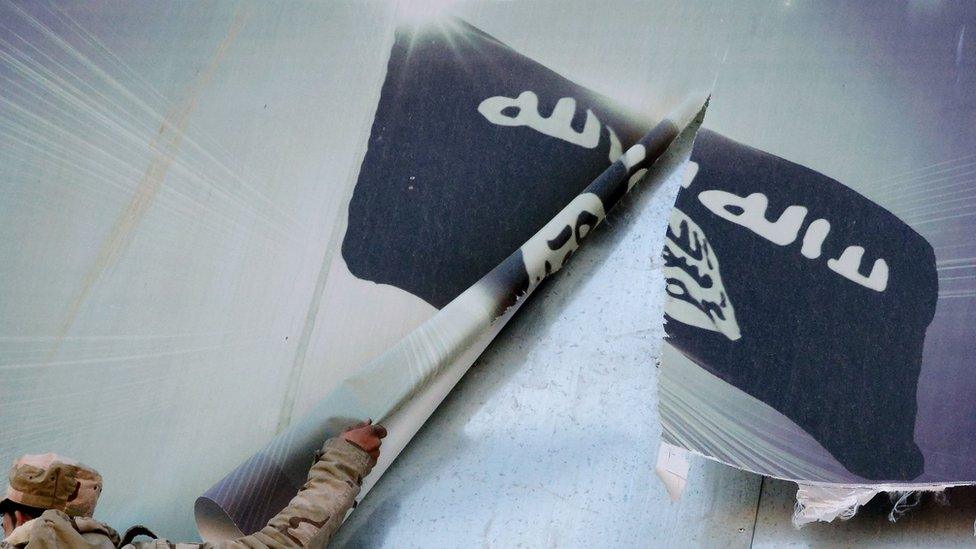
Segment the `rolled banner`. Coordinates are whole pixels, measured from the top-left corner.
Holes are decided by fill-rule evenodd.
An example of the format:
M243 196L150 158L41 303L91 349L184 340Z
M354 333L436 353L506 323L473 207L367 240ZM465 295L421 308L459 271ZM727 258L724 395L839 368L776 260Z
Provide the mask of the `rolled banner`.
M708 102L696 97L684 103L625 152L531 238L488 273L398 343L343 382L300 419L222 479L196 501L195 512L198 528L205 539L212 541L255 532L288 503L305 482L313 454L328 437L364 417L382 420L394 413L446 369L452 366L490 332L544 279L561 268L579 247L582 240L606 217L607 212L627 194L679 136L698 131Z

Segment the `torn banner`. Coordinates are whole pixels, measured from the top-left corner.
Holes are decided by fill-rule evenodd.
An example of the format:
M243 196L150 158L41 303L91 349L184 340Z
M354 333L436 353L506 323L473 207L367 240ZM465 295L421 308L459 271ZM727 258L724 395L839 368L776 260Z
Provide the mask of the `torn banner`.
M800 504L811 503L818 508L798 511L797 523L848 515L878 491L935 489L976 480L976 463L968 449L975 434L966 431L972 416L972 402L938 403L937 395L960 381L949 374L971 345L972 293L942 300L936 254L928 240L899 217L845 185L815 171L703 130L691 155L699 171L680 191L668 227L664 254L667 291L665 344L660 382L660 406L666 450L675 445L747 470L801 483ZM937 407L943 420L961 420L953 424L925 422Z
M343 258L354 276L411 292L439 310L382 355L361 367L324 396L314 408L204 494L196 503L198 527L205 539L215 540L258 530L304 483L310 457L325 437L359 417L392 418L416 429L536 285L567 262L581 243L684 130L695 132L704 112L703 100L691 101L639 138L639 130L649 126L611 106L609 102L542 67L467 24L453 20L427 27L398 29L362 168L349 205L349 222L342 245ZM397 452L387 450L371 479L372 483Z

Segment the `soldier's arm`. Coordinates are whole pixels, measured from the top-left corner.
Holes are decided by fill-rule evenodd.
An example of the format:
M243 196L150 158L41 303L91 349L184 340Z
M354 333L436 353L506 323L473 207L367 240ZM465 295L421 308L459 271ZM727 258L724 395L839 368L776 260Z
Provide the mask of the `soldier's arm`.
M341 524L348 510L352 507L359 492L363 478L370 472L375 461L368 453L346 440L338 437L325 442L321 456L311 468L306 484L283 510L269 521L268 525L248 538L264 544L286 547L324 547ZM252 546L247 539L240 539L244 545Z
M131 543L126 549L261 549L268 548L283 549L324 547L341 524L347 512L354 504L364 477L369 474L378 457L382 438L386 436L386 430L381 426L365 422L346 430L341 436L327 440L318 458L312 466L304 486L282 511L272 518L264 528L251 535L214 544L173 544L163 540Z
M262 547L266 546L287 548L324 547L341 524L348 510L353 507L364 477L369 474L378 457L382 438L386 436L385 428L367 421L347 430L340 436L326 441L319 457L311 469L306 484L283 510L270 520L267 526L254 534L233 541L232 547Z

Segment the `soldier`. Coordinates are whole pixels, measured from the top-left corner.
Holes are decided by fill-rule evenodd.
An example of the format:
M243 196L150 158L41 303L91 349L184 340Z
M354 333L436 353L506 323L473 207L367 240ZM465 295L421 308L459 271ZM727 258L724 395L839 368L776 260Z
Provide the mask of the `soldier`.
M134 527L122 537L112 528L91 517L102 488L102 477L94 470L78 462L52 454L24 456L15 462L9 473L9 484L6 496L0 503L5 538L0 543L0 549L52 549L57 548L80 549L148 549L152 548L233 549L324 547L339 526L358 495L363 477L369 474L380 453L381 439L386 436L386 429L368 420L325 442L318 458L312 466L306 483L290 503L261 530L251 535L225 542L175 545L164 540L132 541L136 535L151 534L143 527Z

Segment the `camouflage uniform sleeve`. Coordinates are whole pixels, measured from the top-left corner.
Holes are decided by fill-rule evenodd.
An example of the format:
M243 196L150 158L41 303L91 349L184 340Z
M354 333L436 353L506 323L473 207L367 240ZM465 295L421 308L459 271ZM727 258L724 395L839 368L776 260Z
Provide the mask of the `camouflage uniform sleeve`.
M372 469L372 460L366 452L341 438L332 438L324 444L321 455L312 467L304 486L285 508L269 521L268 525L258 532L235 541L238 545L231 545L227 547L281 547L285 548L324 547L341 524L348 510L353 507L363 479Z
M283 549L324 547L341 524L348 510L353 507L363 479L372 469L372 460L367 453L341 438L332 438L324 444L321 455L311 468L305 485L283 510L273 517L263 529L249 536L214 544L173 544L164 540L134 543L125 547L136 549L259 549L268 548Z

